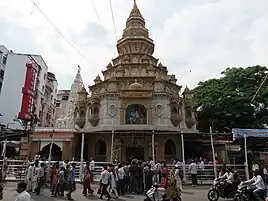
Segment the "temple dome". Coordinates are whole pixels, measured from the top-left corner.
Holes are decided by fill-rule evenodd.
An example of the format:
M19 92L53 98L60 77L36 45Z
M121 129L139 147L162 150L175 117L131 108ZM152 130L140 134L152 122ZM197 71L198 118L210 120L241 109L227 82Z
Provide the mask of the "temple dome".
M142 89L143 87L143 85L137 82L137 80L135 80L135 82L130 85L129 88L130 89Z

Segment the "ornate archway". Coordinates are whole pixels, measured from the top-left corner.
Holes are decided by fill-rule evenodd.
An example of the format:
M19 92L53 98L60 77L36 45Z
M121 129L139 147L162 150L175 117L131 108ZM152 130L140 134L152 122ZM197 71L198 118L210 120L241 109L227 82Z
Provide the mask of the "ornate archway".
M102 140L98 140L95 145L95 160L98 161L106 161L107 150L107 146L105 142Z
M145 106L141 104L131 104L126 108L125 117L125 123L128 124L147 124L147 110Z
M165 159L166 162L171 162L171 160L176 159L176 145L172 139L170 139L166 141L164 149Z
M53 143L51 153L51 160L53 160L60 161L62 158L62 152L61 148L57 144ZM44 146L40 152L41 158L47 158L47 159L49 158L49 154L51 145L51 143L50 143L45 146Z

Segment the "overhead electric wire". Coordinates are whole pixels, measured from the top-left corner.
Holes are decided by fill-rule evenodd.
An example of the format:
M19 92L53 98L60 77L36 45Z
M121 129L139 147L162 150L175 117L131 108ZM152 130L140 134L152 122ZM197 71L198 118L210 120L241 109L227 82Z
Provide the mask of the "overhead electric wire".
M112 0L110 0L110 6L111 12L113 23L114 30L115 34L116 42L117 40L117 34L115 21L113 9L112 2Z
M53 27L58 33L72 48L82 57L88 62L93 65L94 65L93 62L88 59L74 44L63 34L60 30L52 21L35 2L36 1L32 0L31 1L34 5L34 6L43 16Z
M252 104L253 102L261 89L268 77L268 73L267 73L264 79L257 90L253 97L251 101Z
M92 0L92 2L93 8L98 20L99 24L100 25L103 32L103 33L106 37L107 39L107 35L102 23L100 19L98 11L95 5L95 4L94 0Z

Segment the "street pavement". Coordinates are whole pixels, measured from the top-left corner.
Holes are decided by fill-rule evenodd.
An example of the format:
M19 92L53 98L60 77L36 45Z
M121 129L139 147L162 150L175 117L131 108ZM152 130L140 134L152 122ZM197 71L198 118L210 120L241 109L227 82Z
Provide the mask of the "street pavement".
M184 191L182 195L182 200L185 201L207 201L207 192L209 188L209 186L201 186L199 187L194 187L196 188L188 187L184 187ZM61 198L62 197L56 198L50 197L50 193L49 190L45 189L41 194L42 195L38 196L31 194L32 198L33 201L54 201L67 200L66 196ZM4 193L4 201L15 201L17 194L16 190L15 189L16 185L15 183L11 184L10 183L5 186ZM81 185L77 185L77 189L73 194L73 199L77 201L99 200L99 196L95 193L91 196L87 197L82 196L81 194L82 190L82 186ZM144 196L136 195L125 195L127 196L122 196L116 201L142 201L144 200ZM93 186L93 188L96 192L97 186Z

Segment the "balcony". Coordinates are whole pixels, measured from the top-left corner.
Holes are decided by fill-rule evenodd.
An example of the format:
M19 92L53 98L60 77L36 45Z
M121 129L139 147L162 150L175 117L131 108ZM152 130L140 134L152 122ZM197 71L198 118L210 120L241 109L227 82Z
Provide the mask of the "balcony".
M54 86L53 82L52 82L48 80L46 80L46 88L51 92L49 93L53 92L54 88Z

